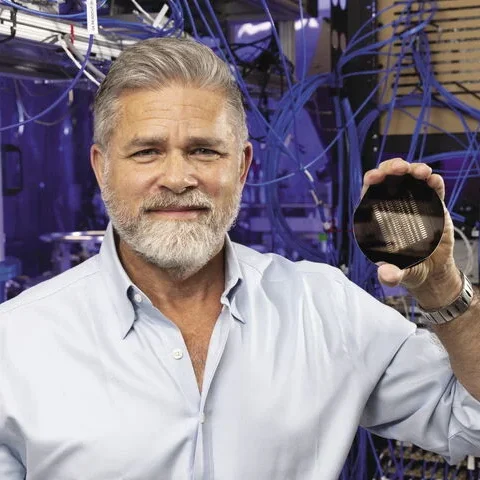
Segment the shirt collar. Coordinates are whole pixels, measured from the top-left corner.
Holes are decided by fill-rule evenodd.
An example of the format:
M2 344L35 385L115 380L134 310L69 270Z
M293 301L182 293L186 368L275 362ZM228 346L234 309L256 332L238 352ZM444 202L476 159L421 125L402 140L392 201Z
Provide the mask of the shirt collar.
M110 223L107 227L102 245L100 251L100 258L102 269L107 275L108 287L108 291L112 298L120 324L120 334L124 339L132 327L136 319L136 310L133 304L133 298L135 294L141 294L140 290L136 287L128 276L123 267L118 256L112 224ZM238 310L234 298L243 281L243 278L238 258L233 244L227 234L225 244L225 261L226 265L225 274L225 288L221 298L221 303L229 307L233 317L243 323L246 322Z
M102 245L100 251L100 257L102 269L107 275L109 285L108 291L112 298L120 325L120 333L123 339L128 334L135 320L136 315L135 310L130 297L134 287L133 283L128 276L123 267L118 256L112 224L110 223L107 227Z
M245 323L245 319L238 310L235 300L235 296L244 280L242 274L238 257L233 244L227 234L225 245L225 262L226 266L225 271L225 289L221 299L222 304L228 305L233 316L242 323Z

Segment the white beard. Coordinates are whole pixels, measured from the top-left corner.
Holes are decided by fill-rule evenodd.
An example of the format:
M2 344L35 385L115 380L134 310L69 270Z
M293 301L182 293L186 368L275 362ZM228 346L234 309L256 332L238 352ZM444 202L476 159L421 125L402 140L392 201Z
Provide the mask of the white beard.
M111 221L120 238L131 248L149 262L172 273L178 278L187 278L197 272L211 260L223 247L225 236L234 223L240 207L241 189L240 185L223 206L217 207L207 195L197 190L189 191L182 194L160 193L144 201L137 215L132 214L124 201L118 198L116 193L106 184L102 191L102 196ZM149 209L175 207L195 206L209 209L196 220L162 220L152 218L146 213Z

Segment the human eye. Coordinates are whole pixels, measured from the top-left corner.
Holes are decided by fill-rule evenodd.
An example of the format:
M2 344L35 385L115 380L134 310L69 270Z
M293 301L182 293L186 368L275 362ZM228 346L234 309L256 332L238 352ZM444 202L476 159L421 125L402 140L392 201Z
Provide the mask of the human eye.
M154 148L147 148L149 149L144 149L137 151L131 155L133 158L140 161L148 161L152 159L156 156L160 154L159 150Z
M199 148L195 148L189 153L196 158L198 158L204 160L208 160L218 158L221 154L215 150L207 148L201 147L197 147Z

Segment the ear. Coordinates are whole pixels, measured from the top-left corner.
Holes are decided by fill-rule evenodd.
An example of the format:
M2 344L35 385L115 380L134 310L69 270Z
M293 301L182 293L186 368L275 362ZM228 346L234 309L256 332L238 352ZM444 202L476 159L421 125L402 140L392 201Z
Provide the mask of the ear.
M242 185L244 185L253 159L253 145L249 142L247 142L243 150L242 155L240 170L240 180Z
M105 155L100 148L98 144L93 144L90 150L90 159L91 165L97 180L98 185L102 190L104 183L104 171L105 163L107 160Z

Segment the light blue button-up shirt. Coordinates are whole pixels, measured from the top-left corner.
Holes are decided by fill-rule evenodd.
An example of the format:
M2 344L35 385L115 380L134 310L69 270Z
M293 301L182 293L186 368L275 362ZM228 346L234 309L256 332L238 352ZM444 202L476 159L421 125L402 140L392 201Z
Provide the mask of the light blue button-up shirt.
M198 390L192 365L181 333L128 278L119 261L110 227L99 255L73 269L30 290L0 307L0 480L134 480L335 480L338 476L359 424L383 435L413 442L458 462L464 454L480 455L480 404L454 379L446 353L430 333L417 329L399 314L371 297L330 266L308 262L293 263L275 254L261 254L226 239L226 285L221 300L223 306L210 342L201 395Z

